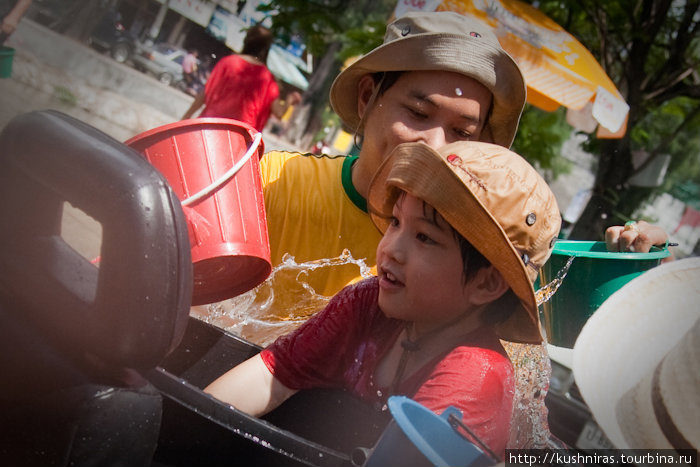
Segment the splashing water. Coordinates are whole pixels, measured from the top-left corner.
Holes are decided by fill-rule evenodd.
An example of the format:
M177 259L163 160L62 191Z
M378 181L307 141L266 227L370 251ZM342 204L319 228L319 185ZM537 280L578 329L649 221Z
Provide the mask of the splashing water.
M515 380L515 391L513 405L513 411L508 447L509 449L546 448L550 434L547 418L548 411L545 405L545 397L549 388L549 379L551 375L551 364L548 354L546 344L536 345L501 341L513 365Z
M285 254L280 264L274 268L267 280L254 289L231 299L202 307L193 307L193 316L231 332L263 347L271 343L279 336L291 332L327 304L331 297L320 294L309 284L311 273L318 270L353 265L359 269L358 276L366 278L371 276L371 268L365 264L364 259L355 259L347 248L339 257L297 263L293 256ZM274 291L284 290L283 294Z
M547 418L548 410L545 404L545 398L548 391L551 372L551 366L546 341L540 345L522 344L504 341L502 343L513 364L516 379L514 401L513 416L508 447L514 449L522 449L529 448L542 449L547 447L550 436ZM554 279L536 291L537 306L551 299L561 285L575 257L570 257L564 267L558 271Z
M361 260L354 259L349 251L345 250L339 257L297 263L294 257L285 254L282 262L274 268L266 281L251 291L225 301L201 307L194 307L192 313L195 317L234 333L261 346L266 346L279 336L291 332L327 304L331 297L318 294L309 283L309 276L312 271L350 265L356 266L359 270L359 275L364 278L371 276L371 269ZM515 389L513 415L508 448L546 448L549 439L548 412L544 402L549 386L551 365L547 351L546 342L540 345L532 345L501 341L513 364L515 375ZM573 258L568 262L550 283L540 288L536 293L538 306L550 299L559 287L567 273ZM285 294L274 294L283 282Z
M554 279L547 284L538 289L535 294L536 296L537 305L541 305L551 299L561 285L568 272L575 257L571 256L568 260L566 264L558 271Z

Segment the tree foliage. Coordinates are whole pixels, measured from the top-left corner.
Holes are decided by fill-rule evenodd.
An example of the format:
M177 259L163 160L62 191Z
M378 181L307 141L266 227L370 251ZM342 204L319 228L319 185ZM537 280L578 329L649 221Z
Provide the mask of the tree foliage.
M268 4L259 8L271 15L273 29L280 38L288 38L297 34L306 43L308 52L315 57L315 69L301 105L296 108L291 120L291 125L285 134L289 139L302 146L309 145L310 139L323 125L322 116L328 104L328 93L332 80L339 72L345 59L365 53L381 43L387 20L395 4L395 0L271 0Z
M569 173L571 165L567 159L561 157L561 149L565 141L570 137L572 130L566 121L563 108L555 112L549 113L527 104L521 117L518 131L512 148L515 152L521 155L531 163L544 171L548 179L552 180L564 173Z
M538 2L538 7L580 40L596 57L618 88L630 107L627 132L624 138L617 140L588 139L587 149L600 156L592 198L572 233L575 238L598 238L608 225L618 224L630 218L642 203L660 192L672 190L673 186L694 180L700 183L698 155L700 142L700 1L646 0L623 0L612 2L597 0L550 0ZM671 155L668 175L661 187L642 187L630 185L630 178L650 164L655 158ZM647 162L636 166L633 162L633 153L647 152Z
M379 1L367 0L272 0L267 4L258 8L270 14L275 32L282 38L298 35L302 37L310 53L317 58L324 55L330 43L338 41L346 45L345 55L365 53L377 45L377 36L380 44L386 22L396 1L383 0Z
M603 140L590 136L585 148L598 156L596 179L591 201L572 232L572 238L598 239L606 226L627 221L641 204L656 194L693 181L700 182L700 115L700 0L621 0L613 2L602 0L523 0L533 4L560 24L591 51L614 82L630 107L627 132L623 139ZM327 93L330 82L348 57L360 55L380 44L388 18L397 0L272 0L267 9L273 13L273 28L283 35L300 34L313 54L334 63L324 68L324 76L314 76L305 100L314 102L316 116L327 106ZM557 155L568 133L561 113L548 114L528 106L523 115L514 148L553 177L567 170L566 162ZM655 159L667 154L671 156L667 177L661 187L637 187L628 183L631 177ZM641 151L649 155L646 163L637 167L633 162L633 154ZM323 57L326 50L332 50L332 57Z

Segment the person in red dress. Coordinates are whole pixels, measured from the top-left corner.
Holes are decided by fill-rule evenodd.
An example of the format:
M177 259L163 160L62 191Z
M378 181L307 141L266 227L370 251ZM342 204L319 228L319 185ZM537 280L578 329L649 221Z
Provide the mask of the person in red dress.
M280 119L284 114L286 107L279 98L280 92L275 78L266 65L267 57L274 38L271 30L259 25L250 28L246 35L241 53L230 55L221 59L214 67L202 93L198 94L190 107L184 115L183 119L191 118L204 105L199 117L231 118L249 124L261 132L272 112Z

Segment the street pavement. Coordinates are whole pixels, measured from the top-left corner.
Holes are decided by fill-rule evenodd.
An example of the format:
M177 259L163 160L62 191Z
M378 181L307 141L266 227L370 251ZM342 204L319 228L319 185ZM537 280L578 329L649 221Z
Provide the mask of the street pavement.
M97 51L86 45L56 33L38 24L24 19L6 44L16 49L11 78L0 80L0 129L16 116L34 110L53 109L63 112L95 127L120 141L124 141L144 131L179 120L194 98L126 65L117 63L108 56ZM299 150L289 143L270 134L264 134L265 149L278 149Z

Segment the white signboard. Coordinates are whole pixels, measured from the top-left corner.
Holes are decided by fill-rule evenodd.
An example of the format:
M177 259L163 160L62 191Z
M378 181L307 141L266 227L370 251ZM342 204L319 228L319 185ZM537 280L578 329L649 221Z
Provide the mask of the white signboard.
M259 23L269 28L272 22L267 17L267 13L264 13L257 10L258 6L269 3L269 0L247 0L243 8L240 13L240 17L246 24L251 25ZM269 13L274 15L274 12Z
M225 43L228 47L237 52L241 51L248 25L234 14L222 8L216 8L211 18L211 21L207 27L207 31L217 39Z
M608 130L613 133L617 132L622 126L629 111L629 105L623 100L614 95L602 87L599 86L596 91L596 96L593 104L592 115L600 124Z
M168 0L168 8L204 27L208 25L217 3L211 1L195 0ZM165 0L157 0L162 4Z

